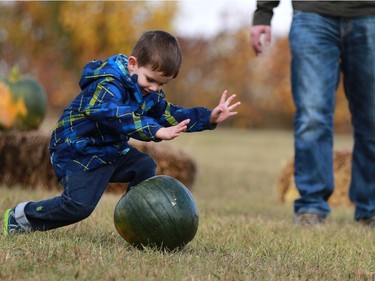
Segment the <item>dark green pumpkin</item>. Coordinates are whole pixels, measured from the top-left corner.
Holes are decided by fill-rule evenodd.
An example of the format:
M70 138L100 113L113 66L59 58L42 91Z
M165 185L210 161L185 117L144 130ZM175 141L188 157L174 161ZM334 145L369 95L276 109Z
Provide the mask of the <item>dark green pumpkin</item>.
M6 129L29 130L34 130L38 128L42 122L45 116L47 108L47 96L44 89L40 83L31 77L16 77L0 81L0 85L4 92L3 94L3 99L7 98L7 102L1 103L2 117L4 118L0 118L0 128ZM5 95L10 95L10 97L5 97Z
M169 176L159 175L144 181L133 187L120 199L115 208L114 215L114 223L117 230L122 237L129 243L134 246L139 248L148 247L171 250L181 248L193 239L197 231L199 218L197 206L189 190L179 181Z

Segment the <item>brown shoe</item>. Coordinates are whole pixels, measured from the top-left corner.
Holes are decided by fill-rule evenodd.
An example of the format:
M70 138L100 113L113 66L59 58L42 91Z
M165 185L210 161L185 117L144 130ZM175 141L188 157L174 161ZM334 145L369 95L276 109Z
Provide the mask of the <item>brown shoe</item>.
M297 225L306 226L314 226L321 225L324 223L325 219L323 216L315 213L310 213L304 212L306 213L302 213L298 214L294 220L293 224Z
M367 218L361 219L360 218L359 222L366 226L373 228L375 228L375 215Z

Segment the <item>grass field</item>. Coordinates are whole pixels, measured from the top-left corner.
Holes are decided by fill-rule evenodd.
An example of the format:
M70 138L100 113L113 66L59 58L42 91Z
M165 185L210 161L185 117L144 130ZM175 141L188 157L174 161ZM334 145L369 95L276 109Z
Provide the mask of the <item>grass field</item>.
M125 242L117 233L113 224L113 209L120 197L116 195L106 194L92 215L84 221L74 225L56 230L9 237L0 236L0 280L213 280L375 280L375 231L353 222L353 209L348 207L334 209L325 226L313 229L303 228L292 225L293 216L292 205L280 203L275 185L284 163L293 153L292 132L272 131L244 131L218 130L196 134L186 134L169 144L183 149L196 159L199 169L197 180L192 191L200 212L200 220L197 235L182 251L170 252L161 252L147 249L143 251L136 250ZM21 200L40 200L58 193L0 187L0 209L3 210ZM340 136L336 138L336 147L352 147L351 136Z

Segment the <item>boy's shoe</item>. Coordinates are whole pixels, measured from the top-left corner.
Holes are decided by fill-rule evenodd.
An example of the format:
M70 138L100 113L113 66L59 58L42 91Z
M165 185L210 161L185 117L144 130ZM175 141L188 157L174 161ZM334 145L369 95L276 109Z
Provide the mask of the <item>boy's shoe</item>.
M315 213L311 213L305 212L306 213L301 213L297 215L293 223L296 225L305 226L316 226L321 225L324 223L325 219L323 216Z
M15 218L15 210L14 208L12 209L7 209L4 215L4 225L3 232L5 236L7 236L11 234L21 233L26 232L22 228L17 222Z
M370 227L375 229L375 215L367 218L361 219L360 218L359 222L366 226Z

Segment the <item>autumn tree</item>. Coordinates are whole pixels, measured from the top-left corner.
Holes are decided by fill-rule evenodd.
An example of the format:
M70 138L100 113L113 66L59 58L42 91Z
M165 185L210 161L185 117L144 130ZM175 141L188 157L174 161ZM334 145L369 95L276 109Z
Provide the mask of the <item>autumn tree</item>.
M0 2L0 16L1 20L0 31L0 74L6 73L12 65L18 65L21 72L33 74L40 80L47 90L50 104L61 111L79 91L78 84L82 69L87 62L93 59L104 59L112 55L120 53L128 55L139 36L144 30L161 29L174 33L172 24L178 8L178 2L168 1L122 1L118 2L96 1L77 1L31 2L17 1L13 2ZM170 82L165 88L168 100L185 107L189 107L202 105L211 108L216 106L222 92L226 89L231 93L236 93L242 104L239 108L239 115L222 125L246 128L262 127L291 129L293 125L294 105L291 97L290 76L290 52L287 38L276 38L266 54L256 57L251 49L249 41L249 26L245 25L237 30L224 29L215 36L208 38L200 37L178 38L183 52L184 59L178 78ZM349 115L345 98L340 84L335 117L335 126L341 130L350 130Z
M66 105L78 91L78 82L82 68L91 59L102 59L118 53L128 54L136 40L144 30L157 29L172 31L172 22L178 6L175 2L122 1L118 2L101 1L95 2L67 1L41 2L17 1L15 2L0 2L0 16L1 20L0 33L0 55L2 59L0 66L2 73L8 72L11 66L18 65L22 72L34 75L43 83L49 96L49 100L52 105L61 107Z
M252 86L250 82L250 75L254 70L251 69L251 62L254 56L249 47L248 35L245 29L234 32L232 31L224 31L212 38L180 38L180 42L184 57L184 61L179 76L176 80L169 83L165 88L168 95L168 99L176 103L187 107L195 105L202 105L212 108L216 106L223 91L227 89L230 95L234 93L238 96L237 100L241 100L240 115L227 121L223 126L250 127L256 126L259 117L257 113L256 107L252 100L254 94Z

